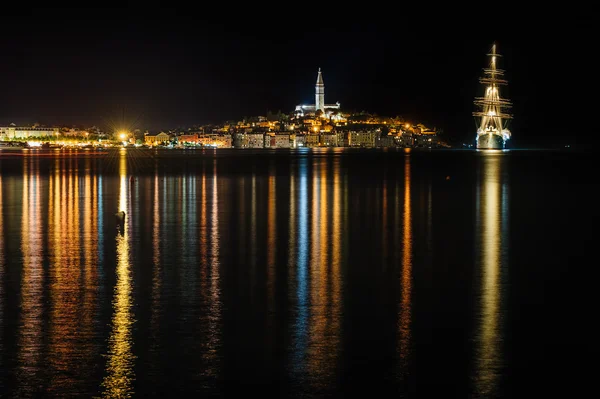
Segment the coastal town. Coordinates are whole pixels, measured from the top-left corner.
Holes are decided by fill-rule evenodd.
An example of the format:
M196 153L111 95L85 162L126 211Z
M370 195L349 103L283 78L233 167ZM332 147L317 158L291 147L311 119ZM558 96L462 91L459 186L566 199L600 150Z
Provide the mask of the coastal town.
M159 148L289 148L342 147L376 148L387 147L418 148L434 148L451 147L444 139L442 129L431 128L399 116L385 117L367 112L344 112L340 103L326 104L324 98L324 85L322 73L319 68L315 90L315 103L297 105L291 113L269 112L265 115L245 118L214 125L200 125L155 132L124 126L115 126L109 129L102 129L96 126L88 127L58 126L49 127L36 124L32 126L19 126L12 124L0 127L0 148L10 146L49 147L129 146Z

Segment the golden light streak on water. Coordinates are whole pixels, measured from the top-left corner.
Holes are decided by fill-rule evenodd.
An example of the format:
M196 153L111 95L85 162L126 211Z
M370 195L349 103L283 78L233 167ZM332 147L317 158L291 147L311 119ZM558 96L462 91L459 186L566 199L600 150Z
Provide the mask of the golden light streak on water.
M296 255L296 219L298 216L296 213L296 171L291 170L290 175L289 209L288 222L289 238L288 247L288 286L293 288L296 277L297 260ZM292 300L297 294L291 290L289 292L289 299Z
M308 344L306 364L309 376L316 384L325 386L331 383L336 371L336 363L339 352L340 326L339 306L342 304L339 295L339 275L333 274L339 271L339 263L333 266L333 262L339 262L339 243L332 244L332 224L329 219L334 217L337 223L335 228L339 229L339 184L337 189L337 204L328 201L332 188L328 181L328 175L329 169L325 159L318 163L313 176L312 226L311 233L310 311ZM336 252L330 255L330 249L335 245ZM330 215L332 207L338 215ZM332 256L338 257L332 262Z
M91 255L93 257L91 245L92 225L93 221L92 212L92 193L90 173L89 168L85 168L84 183L84 197L83 214L84 218L83 229L83 242L85 261L85 271L89 270ZM86 163L89 163L89 159L86 159Z
M61 298L60 286L62 282L61 275L61 271L63 264L65 246L62 239L63 235L67 232L63 224L66 217L66 200L64 184L66 171L59 158L56 158L54 166L54 174L50 176L49 181L48 234L49 238L48 247L51 268L50 269L51 282L50 286L52 309L52 316L51 320L56 320L56 314L57 310L60 306ZM65 212L65 216L63 218L63 212Z
M388 264L387 260L388 256L388 210L387 187L387 177L384 172L383 180L382 197L382 230L383 234L382 241L382 259L384 266Z
M275 298L276 276L276 248L277 244L276 205L276 176L275 169L272 165L269 169L268 183L267 214L267 276L266 286L267 292L267 303L266 334L264 334L264 340L267 345L269 357L273 356L275 347L274 342L276 342L275 336L276 328L275 322L276 318L276 305Z
M329 367L330 343L326 334L328 322L328 295L327 291L328 267L328 214L327 191L327 166L325 162L320 162L313 176L313 204L311 244L312 251L310 280L311 290L311 317L309 325L309 346L307 364L312 375L322 377L330 371Z
M178 263L184 265L188 262L184 261L189 257L189 251L192 245L187 245L187 240L194 236L195 230L188 227L195 224L190 222L190 218L194 218L195 214L191 214L189 204L190 192L191 187L188 181L188 177L184 174L175 178L176 193L173 200L175 206L176 224L178 227L172 240L177 243L178 249L176 256ZM196 287L195 270L189 267L179 267L179 278L182 283L181 288L182 300L181 304L185 307L191 306L191 302L195 301L198 297L194 294Z
M205 306L210 310L214 310L212 307L212 284L211 277L212 269L211 260L209 256L209 238L212 231L209 221L208 213L209 209L208 204L208 187L206 175L206 171L203 167L201 182L200 211L201 212L199 229L200 253L200 294L205 302ZM216 325L213 314L209 313L207 320L207 337L203 343L203 350L201 355L207 365L206 374L214 376L218 373L214 363L216 359L215 340L213 335Z
M323 376L324 368L323 356L324 352L323 331L325 323L325 316L322 294L322 264L320 240L322 232L321 226L325 221L322 213L324 209L322 205L322 198L320 194L321 182L321 177L319 176L322 166L320 160L316 158L313 162L312 179L311 214L311 224L308 237L310 249L310 261L308 265L309 269L306 278L308 280L309 294L309 309L307 345L305 356L305 364L310 378L314 380L317 376Z
M47 389L51 392L58 392L67 387L76 390L75 384L77 379L74 375L67 372L73 366L74 352L85 353L84 347L80 347L80 338L90 331L91 327L88 323L92 315L86 315L86 307L85 296L91 294L85 292L86 288L82 283L82 276L85 265L81 256L82 249L81 236L89 233L89 221L84 220L84 226L81 226L80 202L87 198L80 199L78 169L73 167L73 158L63 159L61 164L57 159L55 164L54 177L50 183L50 198L54 198L48 211L49 229L48 251L49 255L49 277L50 314L48 326L49 338L48 346L49 362L46 367L63 371L53 378L52 383ZM81 356L80 361L86 361L85 356ZM89 248L84 248L88 256Z
M65 314L63 309L63 303L68 301L66 295L69 290L64 290L68 286L66 273L68 273L68 242L69 238L68 219L68 210L67 171L65 163L65 159L59 160L57 157L54 167L54 177L50 179L50 191L49 196L51 200L49 208L49 239L50 269L51 329L52 346L56 351L60 344L59 340L62 336L62 322Z
M0 304L0 325L4 326L4 300L3 283L4 279L5 267L5 258L4 237L3 202L3 185L1 171L0 169L0 283ZM4 349L3 340L0 336L0 354Z
M334 158L333 181L332 227L330 238L331 244L331 269L328 288L330 301L330 322L328 335L330 336L331 343L332 367L339 354L341 342L342 306L343 306L342 293L342 284L341 267L342 263L341 242L342 238L341 219L342 213L341 200L340 163L338 158Z
M69 265L69 269L73 270L69 284L72 293L68 299L72 302L73 307L60 305L64 308L72 308L72 312L66 320L63 327L57 329L56 343L60 354L54 358L59 361L57 369L67 370L72 369L77 361L88 362L93 359L95 347L93 339L96 332L94 323L97 312L98 260L98 201L97 176L92 176L93 170L89 166L89 159L85 159L87 166L84 170L83 187L74 192L73 229L62 239L73 242L71 252L79 255L72 258L73 263ZM68 377L62 378L56 378L56 391L63 391L69 387L78 391L77 385L81 383L81 375L92 372L87 370L78 376L65 373ZM79 183L78 170L74 170L77 188ZM58 305L54 313L58 313ZM63 286L62 291L67 289Z
M477 349L475 387L476 392L484 396L492 394L496 388L501 371L501 361L500 306L501 302L500 287L500 279L502 243L502 201L501 162L501 154L484 153L482 161L482 174L483 180L480 184L479 193L480 208L478 218L482 228L480 236L481 266L482 270L481 279L482 284L480 317L478 331L476 338Z
M152 295L151 327L151 331L156 334L159 328L159 323L161 296L161 285L162 280L161 275L162 271L161 264L161 254L160 247L161 243L160 239L161 229L160 207L161 205L159 191L160 193L160 184L159 180L158 169L156 169L154 178L153 213L153 230L152 235L153 257ZM162 190L166 190L164 186Z
M319 179L319 215L320 217L318 247L319 245L320 258L318 264L319 288L321 295L322 300L326 298L326 286L328 274L329 248L329 209L328 196L327 173L328 172L327 163L323 161L320 168L321 175Z
M222 311L220 279L220 243L219 220L219 205L218 190L217 167L217 160L215 159L213 165L212 193L211 214L212 218L210 239L211 243L210 252L210 291L208 308L209 312L208 317L208 326L207 349L205 356L207 363L206 375L213 377L218 377L220 368L217 362L219 358L219 351L221 344Z
M212 291L214 299L218 299L219 291L218 292L219 274L219 260L220 244L219 221L219 204L218 191L217 160L215 159L213 164L212 199L212 214L211 237L211 251L213 275L212 281L213 283Z
M119 192L119 198L118 211L125 211L127 214L128 208L127 204L129 188L127 176L127 153L125 150L121 150L119 156L119 175L120 179ZM127 228L130 224L126 222L124 226L124 234L127 233ZM126 221L131 217L126 217ZM131 216L130 214L125 216Z
M133 396L133 383L135 376L133 367L135 358L132 351L133 340L132 335L132 328L134 321L132 310L132 300L131 296L132 290L129 239L129 230L132 217L129 206L129 189L127 175L127 165L126 152L122 150L120 155L119 173L120 177L119 198L118 210L126 212L124 223L121 233L116 233L116 245L117 259L116 272L117 276L113 300L113 315L110 335L105 377L102 383L103 390L102 397L125 398Z
M175 204L177 208L176 213L178 220L179 225L181 228L179 231L181 240L180 244L183 248L184 242L184 234L181 234L182 230L187 224L187 218L188 214L187 209L187 198L186 181L185 176L178 176L176 180L176 186L177 192Z
M319 204L320 199L319 192L320 187L318 173L320 166L315 159L313 166L312 174L311 211L311 223L309 236L310 258L310 264L309 262L310 272L308 273L310 284L310 296L311 310L319 296L316 291L317 278L319 274L319 252L320 248L319 243L319 231L321 215L319 213L320 209ZM310 326L313 326L314 322L310 322ZM314 315L312 315L311 320L314 320Z
M404 200L403 204L402 243L403 252L402 259L401 284L401 296L399 318L399 355L401 362L401 366L404 368L409 364L411 335L411 321L412 269L412 248L413 244L412 229L411 188L411 158L409 154L405 154L404 177Z
M50 355L50 368L61 370L68 370L72 365L73 353L80 350L78 346L78 334L85 333L82 317L83 299L80 295L85 295L81 286L81 278L83 271L83 263L81 257L81 235L83 231L80 220L80 190L77 164L73 158L68 158L68 168L61 168L62 178L62 195L59 213L55 215L61 228L53 226L55 236L57 240L52 242L50 251L53 255L50 268L51 282L50 287L51 307L49 351ZM59 378L55 378L52 389L59 389L66 386L73 386L74 378L66 373Z
M432 231L433 233L432 224L433 205L432 200L432 184L429 180L428 189L427 212L427 250L430 257L433 250L433 242Z
M51 238L49 245L49 251L51 255L51 259L57 259L61 254L63 246L58 243L60 243L61 221L62 223L61 216L62 202L64 198L61 191L62 186L61 181L65 172L61 173L61 163L59 158L56 158L54 168L54 176L50 178L49 187L50 185L49 200L49 235Z
M339 160L335 160L333 175L333 194L332 227L331 241L332 251L332 297L334 305L334 308L340 310L341 302L340 294L341 286L341 281L340 268L342 260L341 247L342 232L341 229L341 212L342 214L341 197L340 166ZM338 314L340 312L334 312L334 314Z
M26 393L32 386L40 382L40 375L43 368L42 358L43 308L43 288L44 278L42 266L43 253L41 243L43 242L41 217L42 209L40 198L40 183L38 165L39 158L24 159L23 168L23 177L21 239L21 248L23 259L20 306L21 310L20 329L18 337L19 396L29 396L32 392Z
M80 328L83 328L86 333L91 335L93 332L91 328L96 311L96 307L95 288L97 284L98 248L98 205L97 180L96 176L91 176L92 172L90 168L86 168L84 180L83 238L84 268L84 278L85 284L83 288L83 302L81 308Z
M268 179L267 219L267 284L268 304L269 314L274 315L274 291L276 280L275 270L276 240L277 235L276 226L276 176L273 169L271 169Z
M246 217L247 213L246 208L246 202L247 204L245 187L246 181L246 176L238 177L238 187L239 197L237 203L239 210L238 214L239 216L238 220L239 226L237 230L238 234L238 240L237 238L239 254L242 258L247 256L246 238L247 234L246 227Z
M201 188L202 192L201 197L201 208L200 231L200 247L201 261L202 265L207 265L208 261L208 242L207 207L207 194L206 173L207 172L203 171L201 183ZM201 276L204 281L208 277L204 272ZM205 271L205 268L202 269Z
M256 273L258 239L257 238L257 199L256 178L256 174L253 170L251 182L251 201L250 224L250 252L249 256L250 268L250 286L251 296L254 297L255 293L257 271Z

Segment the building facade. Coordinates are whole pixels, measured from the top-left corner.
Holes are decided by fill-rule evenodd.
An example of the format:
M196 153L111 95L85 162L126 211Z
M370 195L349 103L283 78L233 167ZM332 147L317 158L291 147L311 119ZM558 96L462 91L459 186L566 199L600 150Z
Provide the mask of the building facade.
M147 145L152 146L161 145L169 142L171 137L167 134L163 132L162 132L155 135L145 135L144 138L144 143Z
M20 127L11 125L7 127L0 127L0 140L24 139L31 138L38 138L42 139L52 137L58 137L60 134L60 130L57 126L56 128L50 127Z

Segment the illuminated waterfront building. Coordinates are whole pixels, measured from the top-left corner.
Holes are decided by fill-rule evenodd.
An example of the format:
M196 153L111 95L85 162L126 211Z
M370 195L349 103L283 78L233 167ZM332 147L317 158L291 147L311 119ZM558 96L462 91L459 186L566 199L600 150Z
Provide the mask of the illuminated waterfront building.
M153 146L165 144L169 142L170 141L170 137L167 133L161 132L156 135L145 135L144 140L146 145Z
M197 133L192 133L194 134L184 134L177 136L177 140L178 144L183 145L189 144L194 145L198 144L199 137Z
M264 148L291 148L294 143L293 139L289 133L271 133L265 134L264 141Z
M352 130L348 132L348 146L353 147L375 147L376 139L379 135L375 130L356 131Z
M18 139L33 138L38 138L55 137L59 136L59 127L41 127L37 126L29 127L19 127L12 124L7 127L0 127L0 140Z

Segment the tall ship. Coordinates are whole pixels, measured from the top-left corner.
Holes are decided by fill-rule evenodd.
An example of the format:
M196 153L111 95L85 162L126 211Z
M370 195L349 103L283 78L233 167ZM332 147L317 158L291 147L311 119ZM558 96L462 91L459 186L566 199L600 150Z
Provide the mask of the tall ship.
M473 114L476 120L478 126L477 130L476 145L478 149L505 149L506 143L511 137L511 133L507 126L513 116L506 111L512 107L510 100L501 97L499 87L507 85L507 81L504 77L504 70L497 68L497 59L502 56L496 52L496 44L494 43L489 53L489 64L487 68L483 68L484 75L479 79L480 84L484 86L485 89L483 97L475 97L474 103L476 110Z

